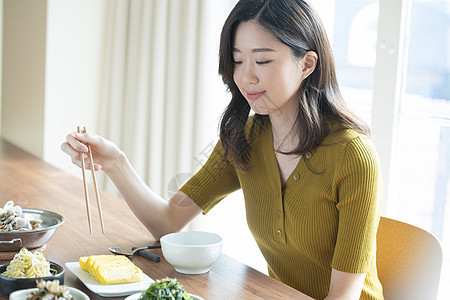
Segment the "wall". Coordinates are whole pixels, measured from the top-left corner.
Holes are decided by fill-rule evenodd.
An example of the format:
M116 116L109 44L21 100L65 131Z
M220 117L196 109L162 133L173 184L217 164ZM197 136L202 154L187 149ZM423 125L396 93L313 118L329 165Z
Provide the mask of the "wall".
M2 90L2 136L8 140L27 150L36 156L43 157L44 117L44 101L45 93L44 88L45 66L46 4L46 0L4 0L3 39Z
M99 83L101 64L100 54L103 46L103 36L104 0L93 1L89 0L48 0L47 17L47 39L45 89L46 93L45 100L45 112L44 160L75 174L80 175L79 169L73 166L68 158L60 149L60 145L64 140L67 133L76 130L77 125L85 125L88 130L96 131L97 125L96 119L99 96Z
M97 110L100 64L100 54L103 44L103 12L104 0L91 1L87 0L4 0L4 34L1 124L1 136L7 140L57 166L76 174L80 171L73 166L59 148L68 132L75 130L77 125L84 125L90 130L95 131Z

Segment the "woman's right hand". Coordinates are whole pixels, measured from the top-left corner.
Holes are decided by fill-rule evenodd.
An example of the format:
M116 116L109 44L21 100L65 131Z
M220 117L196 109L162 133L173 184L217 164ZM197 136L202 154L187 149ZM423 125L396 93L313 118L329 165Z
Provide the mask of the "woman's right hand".
M74 164L81 167L80 153L84 154L85 167L90 169L87 144L91 147L94 163L94 169L105 171L125 200L128 206L142 223L157 240L162 236L170 232L175 232L180 230L196 217L202 213L202 209L188 196L180 191L175 194L169 202L152 191L140 177L134 169L123 152L112 142L102 137L90 132L81 134L74 132L66 135L66 141L61 145L61 149L70 156Z
M115 144L108 140L91 132L83 133L72 132L66 136L66 141L61 146L62 151L69 155L73 163L81 168L81 160L80 153L83 153L86 169L90 169L91 168L89 160L87 145L90 145L94 161L94 168L96 171L101 170L107 172L112 169L115 164L125 155Z

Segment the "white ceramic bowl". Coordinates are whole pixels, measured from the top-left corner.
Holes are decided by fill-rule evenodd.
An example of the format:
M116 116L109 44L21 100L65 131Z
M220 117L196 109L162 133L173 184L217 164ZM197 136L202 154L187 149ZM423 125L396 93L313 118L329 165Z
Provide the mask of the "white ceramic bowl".
M187 274L200 274L208 272L210 268L220 257L222 249L222 238L218 235L210 232L194 231L189 231L185 232L181 232L168 234L160 238L161 247L164 258L174 267L177 272Z
M29 298L27 297L30 297L32 292L38 291L38 288L31 288L29 289L28 289L16 291L10 294L9 299L10 300L25 300ZM70 287L68 287L69 293L73 296L74 300L89 300L90 298L83 292L77 289Z

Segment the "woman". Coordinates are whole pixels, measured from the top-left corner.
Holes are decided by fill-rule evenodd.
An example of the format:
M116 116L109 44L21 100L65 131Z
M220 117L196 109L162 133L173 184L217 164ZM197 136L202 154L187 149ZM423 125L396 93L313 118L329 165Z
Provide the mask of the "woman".
M157 239L169 232L178 231L201 213L206 213L225 197L237 189L242 188L245 200L248 225L268 265L269 275L305 293L305 299L383 299L382 288L377 276L375 254L375 241L380 209L379 167L375 150L369 138L369 128L348 109L339 92L330 46L319 18L307 2L300 0L240 0L224 24L221 36L219 72L233 97L221 120L220 139L206 164L167 202L150 190L134 171L123 152L110 142L93 134L69 134L61 149L71 156L74 164L80 166L79 152L87 152L86 144L90 144L96 159L95 169L105 171L115 184L137 217ZM249 116L252 109L255 116Z

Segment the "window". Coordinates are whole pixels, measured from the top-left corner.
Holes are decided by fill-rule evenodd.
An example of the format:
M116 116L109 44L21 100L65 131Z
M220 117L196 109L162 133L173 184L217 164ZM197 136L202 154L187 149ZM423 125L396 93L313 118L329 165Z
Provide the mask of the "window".
M382 7L378 1L365 1L335 0L334 27L326 29L333 34L332 39L339 83L345 98L365 119L375 129L383 126L382 122L396 125L388 128L393 139L391 148L377 150L389 153L381 159L392 161L389 166L392 175L388 177L389 198L385 200L383 214L412 224L434 233L441 240L445 254L450 248L450 180L450 0L403 0L403 9L399 9L394 22L386 18L387 14L379 9L389 10L392 4L385 1ZM374 86L374 71L377 67L385 72L395 70L395 66L382 67L387 62L375 59L384 56L376 56L377 42L383 47L389 47L388 42L390 37L377 32L379 21L389 25L392 30L400 32L400 44L404 43L406 51L404 56L400 55L397 61L399 73L396 84L401 87L398 107L392 104L393 115L385 114L385 110L374 110L376 89L383 89L391 83L382 81L378 86ZM444 256L444 263L440 287L440 297L447 299L450 294L450 289L446 283L450 280L450 259ZM323 6L324 11L330 7ZM398 22L401 18L406 21Z
M375 134L389 135L389 143L377 145L382 165L390 175L385 177L385 186L388 190L383 205L383 215L407 222L432 232L441 240L445 254L450 252L450 142L450 0L404 0L400 1L380 0L317 0L312 4L317 8L326 28L334 54L339 84L344 97L371 126ZM223 220L218 230L232 246L224 246L224 252L265 273L265 264L246 226L242 194L238 191L211 212L211 218ZM450 288L447 283L450 279L450 259L445 257L440 287L440 299L450 298ZM233 216L233 224L229 225L230 210ZM390 58L397 56L392 66ZM238 209L241 214L236 214L236 207L242 204ZM397 49L392 43L401 45ZM384 51L386 55L380 55L380 51ZM400 88L393 89L393 85Z
M401 99L400 106L396 147L393 156L393 170L392 198L388 213L393 217L415 225L432 232L441 240L444 252L444 263L440 287L440 298L447 299L450 295L450 289L447 283L450 279L450 260L445 255L450 249L450 225L449 221L450 205L450 0L412 0L410 8L410 17L408 55L405 78L404 95Z
M365 1L335 0L335 10L333 34L330 38L332 45L335 60L337 75L342 94L348 103L370 124L371 119L372 101L372 95L374 76L374 70L376 58L377 28L378 24L379 6L378 0Z

